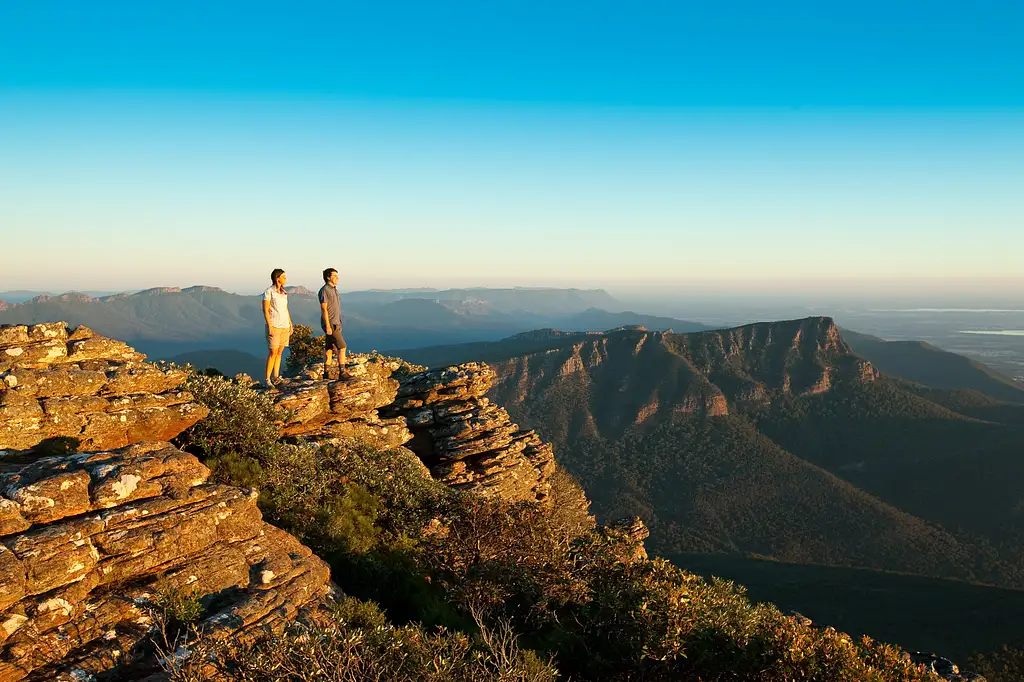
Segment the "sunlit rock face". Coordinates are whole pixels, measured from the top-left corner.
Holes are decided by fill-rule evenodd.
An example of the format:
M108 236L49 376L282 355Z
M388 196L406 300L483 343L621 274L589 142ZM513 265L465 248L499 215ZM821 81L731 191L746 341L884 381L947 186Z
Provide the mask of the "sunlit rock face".
M547 501L550 490L549 479L554 469L553 449L532 431L521 430L503 409L482 396L493 386L495 374L485 363L473 363L422 372L409 371L401 362L375 355L354 355L338 380L325 379L322 365L316 365L295 379L282 383L273 401L282 410L282 434L314 442L327 442L337 438L355 438L385 449L404 445L418 455L435 478L451 486L513 501Z
M193 401L190 393L178 389L186 376L181 369L162 369L144 361L145 357L124 343L101 336L82 326L72 330L65 322L0 327L0 450L27 450L48 439L64 436L78 438L83 452L123 447L142 440L169 440L205 416L209 411Z
M394 403L381 412L387 416L400 416L405 418L414 437L407 446L418 454L436 478L452 486L513 501L547 501L550 493L549 479L555 467L552 447L540 439L534 431L521 429L513 422L505 409L492 403L484 396L494 383L496 373L484 363L468 363L458 366L415 373L403 378Z
M158 590L186 589L200 599L208 613L198 625L217 637L247 638L267 629L279 630L305 610L318 604L329 589L329 568L290 535L263 522L254 492L206 482L211 472L194 457L165 442L148 441L115 450L37 459L0 477L0 682L17 680L90 679L90 675L125 666L141 671L158 669L158 663L144 643L156 632L153 601ZM135 650L144 653L128 662L126 653Z

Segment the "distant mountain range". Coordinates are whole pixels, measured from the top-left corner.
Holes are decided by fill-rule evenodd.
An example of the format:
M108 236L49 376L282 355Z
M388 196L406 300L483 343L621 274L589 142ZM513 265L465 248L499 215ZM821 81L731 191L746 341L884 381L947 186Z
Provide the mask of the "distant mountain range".
M516 288L349 292L342 295L345 335L351 347L358 350L392 350L398 348L482 340L495 340L537 327L554 326L571 329L601 329L624 324L650 324L656 328L701 329L703 324L606 310L615 306L615 299L602 290ZM129 342L154 358L168 358L195 351L233 349L258 355L263 353L263 320L260 297L234 294L206 285L185 288L163 287L99 297L78 293L38 296L27 301L0 306L0 324L65 320ZM289 304L294 322L317 327L320 311L313 291L295 286Z

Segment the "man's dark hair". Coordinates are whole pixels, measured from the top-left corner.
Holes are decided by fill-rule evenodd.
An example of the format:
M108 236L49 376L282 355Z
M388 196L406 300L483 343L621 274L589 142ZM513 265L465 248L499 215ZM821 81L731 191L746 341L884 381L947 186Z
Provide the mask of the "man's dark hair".
M284 270L279 268L274 268L270 274L272 284L276 284L278 277L285 272Z
M332 274L337 272L337 270L333 268L328 268L323 271L322 276L323 274L323 279L325 283L328 281Z

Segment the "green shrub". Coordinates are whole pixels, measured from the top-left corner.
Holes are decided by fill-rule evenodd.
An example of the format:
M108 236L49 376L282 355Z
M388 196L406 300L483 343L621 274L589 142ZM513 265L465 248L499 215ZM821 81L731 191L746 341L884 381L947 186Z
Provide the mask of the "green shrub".
M152 602L161 612L164 619L177 624L186 624L193 623L200 618L204 610L202 603L195 591L169 585L163 585L158 587Z
M276 444L280 437L280 415L269 397L253 389L252 384L219 376L208 376L192 372L188 376L183 387L192 393L197 402L209 408L210 414L178 436L177 443L180 447L205 457L215 469L223 458L243 456L249 457L256 456Z
M297 375L304 369L318 362L322 362L325 356L325 337L321 335L315 337L313 328L305 325L294 325L289 342L289 352L285 359L286 371L292 375Z
M1024 648L1017 648L1005 646L998 651L985 654L976 654L971 657L969 669L984 676L987 682L1019 682L1024 679Z
M551 512L552 525L562 534L570 538L574 538L594 529L596 525L595 517L589 513L590 503L583 488L573 476L566 470L562 466L558 465L550 478L551 494L552 499Z

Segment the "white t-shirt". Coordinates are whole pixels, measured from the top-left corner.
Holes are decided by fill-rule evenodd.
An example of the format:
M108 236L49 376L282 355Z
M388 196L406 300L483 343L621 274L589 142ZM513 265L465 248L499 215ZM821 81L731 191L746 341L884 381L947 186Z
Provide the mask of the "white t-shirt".
M275 286L270 286L264 293L263 301L270 301L270 318L271 326L275 328L287 328L291 326L290 316L288 309L288 297L287 293L278 292Z

